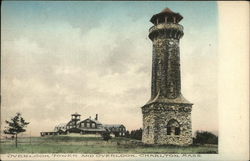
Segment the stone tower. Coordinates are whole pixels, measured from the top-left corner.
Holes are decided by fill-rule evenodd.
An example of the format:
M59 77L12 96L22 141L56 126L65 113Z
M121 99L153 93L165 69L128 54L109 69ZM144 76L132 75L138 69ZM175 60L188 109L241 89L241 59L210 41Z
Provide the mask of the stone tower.
M180 61L179 41L183 34L183 27L179 23L183 17L178 13L173 12L168 7L159 13L154 15L153 16L150 21L154 24L149 30L149 37L152 41L153 45L152 68L151 97L149 101L142 107L143 121L143 131L142 142L148 144L162 144L185 145L192 144L192 134L191 117L192 103L188 102L181 94L181 84Z

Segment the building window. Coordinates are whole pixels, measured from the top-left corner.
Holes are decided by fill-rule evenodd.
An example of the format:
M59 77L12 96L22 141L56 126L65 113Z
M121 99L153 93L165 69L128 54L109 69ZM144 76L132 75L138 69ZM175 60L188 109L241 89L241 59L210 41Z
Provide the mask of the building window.
M181 133L180 129L180 125L177 120L173 119L171 119L167 124L167 135L180 135L180 131Z
M90 127L90 123L86 123L86 127L89 128Z
M95 128L95 123L92 123L92 128Z
M150 128L148 125L147 130L147 134L149 134Z

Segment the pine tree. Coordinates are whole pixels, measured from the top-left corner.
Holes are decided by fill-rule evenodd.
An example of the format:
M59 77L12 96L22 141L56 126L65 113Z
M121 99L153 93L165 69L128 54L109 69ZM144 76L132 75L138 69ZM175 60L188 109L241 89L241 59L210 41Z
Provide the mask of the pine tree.
M7 134L15 136L15 144L17 148L17 138L18 134L26 131L25 128L29 123L30 122L26 122L23 118L20 113L17 113L16 116L15 116L9 121L7 120L5 121L8 126L4 131L5 134Z

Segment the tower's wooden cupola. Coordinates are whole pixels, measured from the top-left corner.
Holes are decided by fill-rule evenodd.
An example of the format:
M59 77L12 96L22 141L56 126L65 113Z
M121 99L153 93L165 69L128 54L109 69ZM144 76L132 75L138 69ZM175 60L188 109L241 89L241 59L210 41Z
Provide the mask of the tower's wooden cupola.
M81 115L77 113L73 113L75 114L71 114L71 120L76 122L80 120L80 117Z
M170 9L169 8L165 8L165 9L160 12L160 13L153 15L151 19L150 18L150 22L151 22L155 25L157 25L161 23L178 23L184 18L178 13L174 12Z

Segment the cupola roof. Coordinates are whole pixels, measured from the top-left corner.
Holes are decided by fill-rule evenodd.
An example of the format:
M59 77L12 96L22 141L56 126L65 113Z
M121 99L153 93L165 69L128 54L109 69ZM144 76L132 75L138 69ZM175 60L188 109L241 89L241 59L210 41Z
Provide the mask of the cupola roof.
M165 9L160 12L160 13L153 15L151 19L150 18L150 22L155 23L156 19L160 17L166 17L164 16L171 17L175 17L177 22L177 23L183 19L183 17L178 13L174 12L170 9L169 8L165 8Z
M82 116L76 112L76 113L70 115L75 116Z

